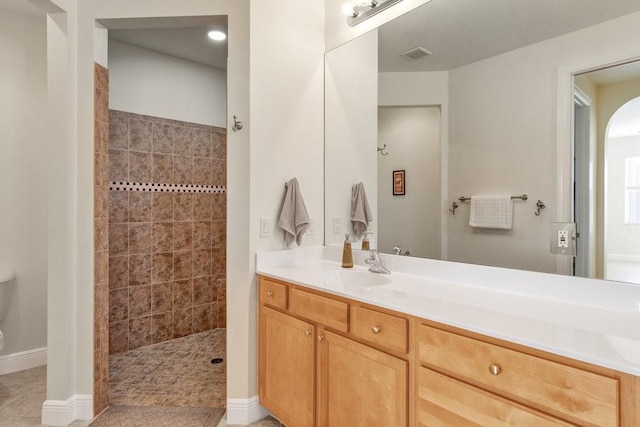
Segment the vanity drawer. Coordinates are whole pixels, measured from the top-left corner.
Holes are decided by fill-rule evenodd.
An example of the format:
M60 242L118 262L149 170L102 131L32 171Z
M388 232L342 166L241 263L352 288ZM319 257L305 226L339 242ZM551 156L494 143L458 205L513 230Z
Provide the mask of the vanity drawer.
M287 309L287 293L288 289L286 285L272 281L264 277L260 277L259 296L260 303L282 309Z
M338 301L297 289L291 288L289 296L289 307L291 314L304 318L319 324L341 332L347 332L348 328L348 304L344 302Z
M424 325L420 325L419 334L419 359L422 364L439 371L482 386L510 398L545 410L555 415L566 417L569 421L604 427L618 426L619 420L618 396L619 384L618 380L582 370L531 355L508 349Z
M441 426L471 427L488 426L504 426L569 427L573 425L518 404L462 382L428 369L421 367L418 372L418 388L417 425L422 427Z
M408 321L403 318L363 307L355 306L351 306L350 317L350 331L354 336L364 340L392 350L404 353L408 353Z

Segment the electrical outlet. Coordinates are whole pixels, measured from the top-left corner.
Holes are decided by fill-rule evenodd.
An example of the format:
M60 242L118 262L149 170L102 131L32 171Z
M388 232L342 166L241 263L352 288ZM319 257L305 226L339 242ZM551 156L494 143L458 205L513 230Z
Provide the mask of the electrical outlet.
M271 223L271 218L265 217L261 217L260 220L260 237L262 238L271 237L272 234L271 229L272 228Z
M575 223L571 223L551 222L550 245L550 249L553 254L576 256L576 230Z
M333 219L333 232L334 234L338 234L341 233L341 218L337 216L334 216Z
M568 242L569 234L567 230L559 230L558 233L558 240L557 244L559 248L568 248L569 244Z

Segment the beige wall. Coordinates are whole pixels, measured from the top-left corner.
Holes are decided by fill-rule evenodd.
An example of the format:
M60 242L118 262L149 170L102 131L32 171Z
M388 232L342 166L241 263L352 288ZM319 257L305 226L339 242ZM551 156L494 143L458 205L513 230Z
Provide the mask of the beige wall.
M558 120L558 71L575 72L639 56L640 52L633 40L640 35L640 13L635 13L579 31L452 70L450 77L449 198L453 200L462 195L485 194L529 194L529 203L515 202L513 230L506 232L472 230L461 214L458 222L450 221L449 246L450 259L467 262L507 266L537 271L556 272L555 257L549 253L549 222L560 219L556 202L556 142L559 136L564 140L567 135L557 133L561 126ZM542 199L548 207L539 218L533 215L536 199ZM559 107L572 106L571 97Z
M11 270L17 273L7 316L0 324L0 328L5 336L5 346L2 356L47 346L46 325L47 242L46 229L47 212L46 191L47 146L45 126L46 108L46 15L30 3L18 0L0 0L0 29L0 144L0 193L2 197L0 212L0 270Z
M391 253L395 246L400 246L403 251L409 251L412 256L431 258L440 258L440 218L441 210L439 206L440 194L440 128L441 116L439 107L380 107L378 117L378 145L386 145L387 156L377 155L378 185L378 227L377 248L386 253ZM392 175L394 170L406 170L406 194L402 196L392 195Z
M374 220L369 225L369 231L374 233L372 239L377 240L378 219L376 151L377 135L378 75L377 71L378 53L378 38L377 31L373 31L344 46L326 54L325 90L325 113L326 117L325 154L325 245L341 245L347 232L355 240L351 217L351 190L353 185L363 182ZM340 218L340 232L334 232L333 217ZM360 248L361 244L355 244L354 248Z

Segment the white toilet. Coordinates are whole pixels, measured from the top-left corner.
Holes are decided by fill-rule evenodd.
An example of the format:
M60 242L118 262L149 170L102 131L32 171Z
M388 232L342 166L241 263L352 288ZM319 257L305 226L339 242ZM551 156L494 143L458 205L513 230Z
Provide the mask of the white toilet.
M0 324L4 319L7 313L11 296L12 288L15 275L12 271L4 271L0 270ZM0 355L4 348L4 337L2 332L0 329Z

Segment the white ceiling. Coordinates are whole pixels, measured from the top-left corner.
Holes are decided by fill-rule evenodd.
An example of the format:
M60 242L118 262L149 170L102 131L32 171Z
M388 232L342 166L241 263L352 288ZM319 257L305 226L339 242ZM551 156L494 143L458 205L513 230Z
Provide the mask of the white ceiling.
M448 70L564 34L633 12L640 10L640 0L433 0L379 28L379 72L402 71L429 71ZM401 56L401 53L420 45L434 54L417 61L412 61Z
M222 70L227 70L228 39L220 42L210 40L207 36L207 32L211 30L221 30L227 34L227 16L212 16L211 17L166 19L101 21L109 30L109 39L126 43Z

